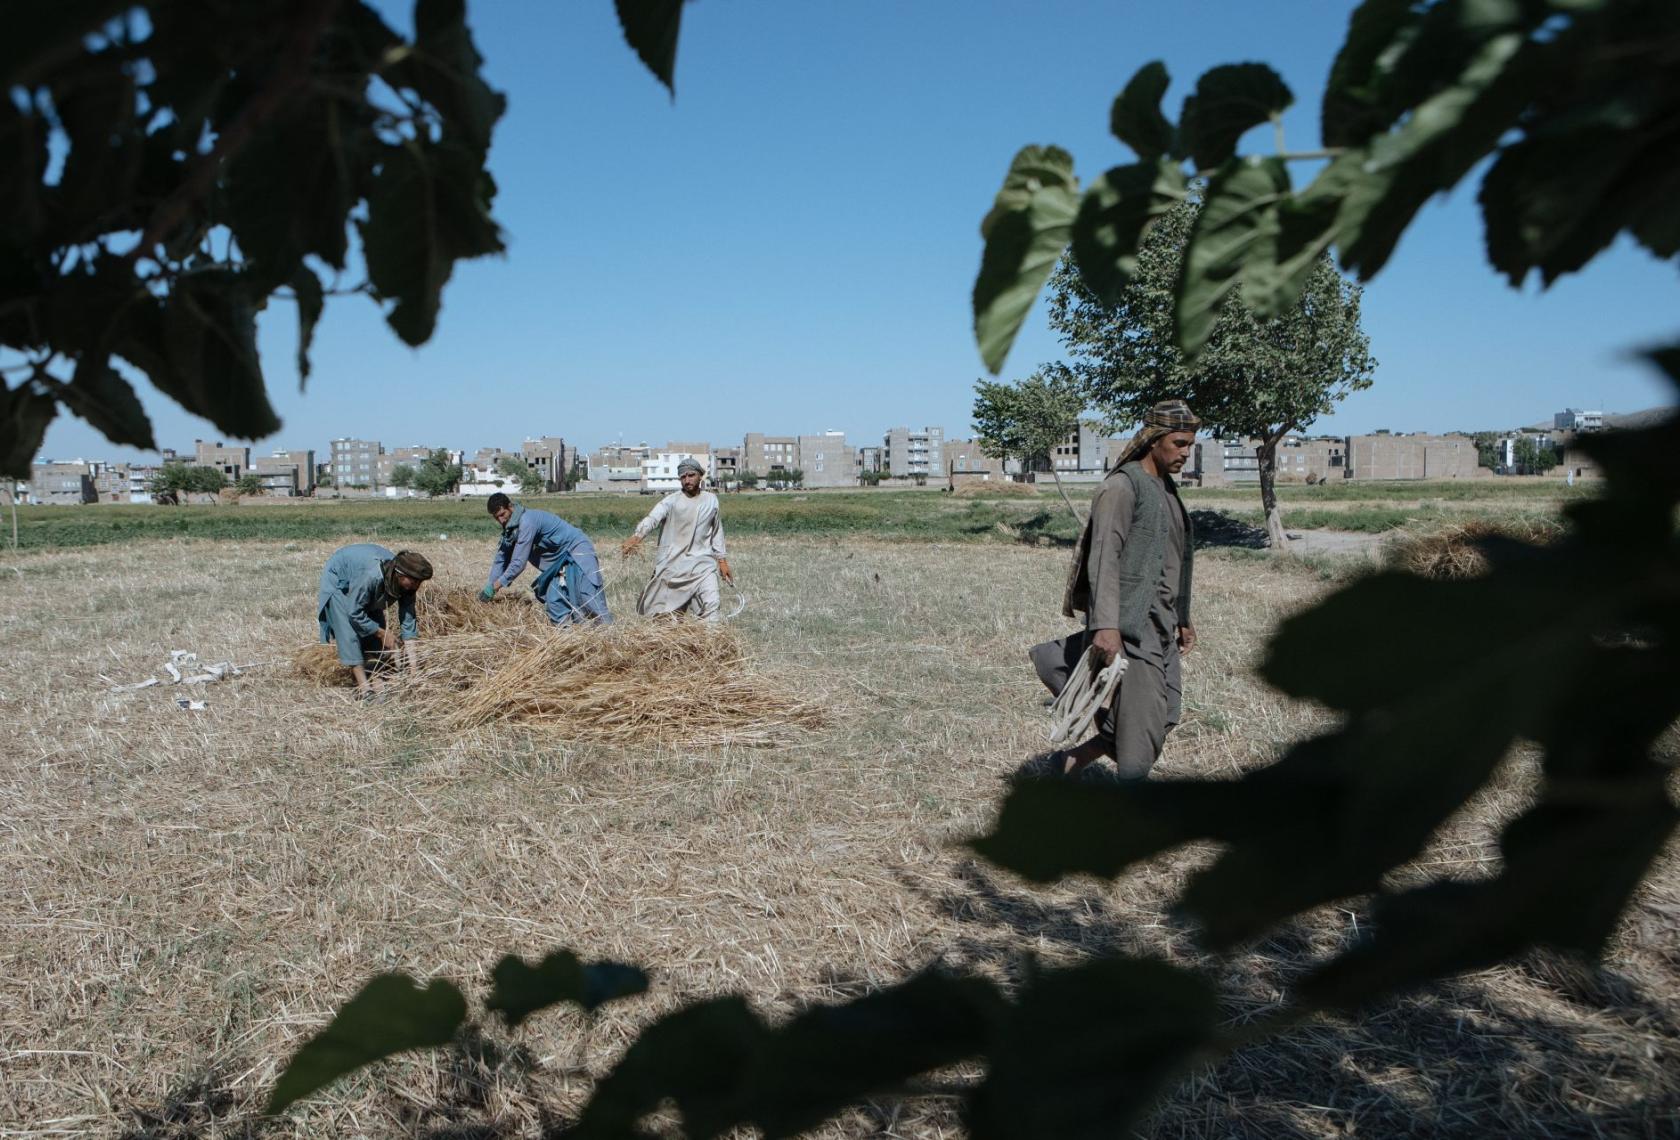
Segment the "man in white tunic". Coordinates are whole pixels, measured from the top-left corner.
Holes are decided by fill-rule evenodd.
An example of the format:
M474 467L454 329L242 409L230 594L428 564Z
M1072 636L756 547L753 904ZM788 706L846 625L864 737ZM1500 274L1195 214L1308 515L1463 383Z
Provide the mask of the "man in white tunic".
M681 489L664 497L648 514L621 547L621 556L633 554L655 527L661 528L654 572L638 601L638 612L644 616L688 612L710 623L720 620L719 576L733 584L716 495L701 489L704 470L694 458L686 458L677 466Z

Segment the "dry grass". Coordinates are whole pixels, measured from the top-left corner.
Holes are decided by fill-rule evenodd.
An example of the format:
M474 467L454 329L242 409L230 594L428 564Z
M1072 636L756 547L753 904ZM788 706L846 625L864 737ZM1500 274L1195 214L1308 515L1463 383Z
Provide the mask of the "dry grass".
M618 744L504 723L446 731L416 702L365 704L290 676L283 661L201 689L205 712L178 711L166 687L112 695L108 686L146 676L170 647L242 662L313 638L313 583L329 544L151 545L118 562L88 551L0 556L0 733L0 865L10 900L0 917L0 1131L11 1137L129 1134L177 1139L243 1134L283 1059L373 972L452 977L477 998L497 957L561 947L648 966L654 989L583 1024L573 1014L544 1013L514 1034L485 1030L499 1050L404 1057L318 1097L262 1134L535 1137L575 1110L643 1023L693 997L739 991L770 1017L863 992L935 961L1016 980L1030 957L1055 963L1122 949L1199 966L1220 982L1233 1023L1264 1014L1307 965L1342 946L1365 918L1357 903L1314 911L1242 952L1211 959L1165 911L1210 850L1190 848L1151 862L1112 887L1082 881L1033 890L966 860L953 841L986 825L1005 777L1042 743L1046 715L1022 650L1063 628L1056 614L1067 553L1030 547L757 539L732 543L735 567L754 603L732 629L759 672L832 713L833 723L772 747ZM1536 957L1257 1045L1204 1073L1162 1106L1153 1134L1190 1137L1673 1135L1680 1120L1680 958L1673 935L1680 899L1671 858L1631 907L1605 970L1587 975ZM1197 562L1199 648L1187 665L1187 719L1168 744L1162 776L1219 776L1250 770L1326 720L1323 711L1278 699L1251 671L1269 628L1326 587L1285 560L1238 560L1212 552ZM1522 806L1520 755L1504 778L1440 834L1408 876L1476 876L1497 863L1496 829ZM950 1102L859 1108L819 1130L826 1137L948 1137L961 1134ZM447 585L480 580L488 544L418 543ZM646 564L607 566L614 612L629 613Z
M971 482L958 487L952 492L953 498L962 499L1029 498L1036 498L1039 494L1039 489L1032 484L1009 481L998 482Z
M1384 558L1389 565L1426 577L1444 579L1476 577L1486 572L1488 563L1479 544L1490 538L1505 538L1532 544L1544 544L1554 541L1562 532L1561 522L1552 516L1519 516L1493 519L1471 519L1464 522L1404 530L1384 542Z

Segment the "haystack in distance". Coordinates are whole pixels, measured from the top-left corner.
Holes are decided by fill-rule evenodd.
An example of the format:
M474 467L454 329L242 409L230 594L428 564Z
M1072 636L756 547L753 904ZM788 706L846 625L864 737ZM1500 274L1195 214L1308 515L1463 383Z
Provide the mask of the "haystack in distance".
M550 731L570 739L628 744L659 743L675 745L772 744L829 722L825 710L754 672L739 636L728 627L686 620L628 620L609 625L550 626L540 607L511 598L486 605L467 589L447 588L421 598L421 668L416 674L396 673L389 683L401 687L403 704L443 731L464 731L502 723ZM294 673L315 684L342 685L346 675L332 646L318 644L293 655Z

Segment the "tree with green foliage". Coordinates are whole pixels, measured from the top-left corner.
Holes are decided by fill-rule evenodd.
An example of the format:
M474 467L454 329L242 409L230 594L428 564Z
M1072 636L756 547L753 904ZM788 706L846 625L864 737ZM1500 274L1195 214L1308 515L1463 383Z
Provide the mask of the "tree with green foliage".
M411 464L401 463L393 466L390 473L389 482L391 486L400 489L407 489L413 486L415 475L415 469Z
M455 261L502 251L502 234L489 212L495 186L484 164L504 99L484 82L461 0L419 0L412 40L395 33L366 0L312 0L263 4L93 0L85 3L10 4L0 70L7 96L0 104L0 266L0 349L20 359L0 376L0 470L23 476L60 407L86 419L113 443L155 450L154 432L129 379L136 375L232 437L258 439L282 426L268 399L256 342L256 314L276 295L296 303L299 319L298 374L307 379L311 340L329 294L363 294L384 308L390 327L410 346L428 341ZM341 280L354 267L364 282Z
M464 471L460 464L453 462L448 451L440 448L432 450L426 459L415 468L411 482L412 487L430 497L453 493L460 484Z
M216 495L228 485L227 475L218 468L181 462L170 462L162 465L149 481L148 491L158 502L179 505L185 497L194 494Z
M1101 409L1110 431L1136 426L1151 405L1169 398L1185 398L1212 434L1256 440L1259 491L1273 549L1287 549L1275 488L1277 448L1285 437L1304 430L1349 394L1370 387L1376 365L1360 323L1360 288L1339 275L1329 257L1321 254L1314 261L1295 302L1272 316L1262 318L1241 301L1241 287L1234 287L1193 359L1179 349L1175 335L1176 290L1184 273L1185 253L1204 208L1195 195L1165 211L1143 234L1135 255L1135 268L1122 287L1103 297L1088 285L1067 257L1050 282L1049 320L1069 355L1066 372L1093 405Z
M261 476L253 472L246 472L235 482L234 489L236 494L243 497L264 495L266 488Z
M739 473L736 480L742 487L750 489L757 487L760 481L760 476L749 469Z
M539 473L526 460L518 456L504 456L498 462L497 470L502 475L518 484L519 491L524 494L533 494L541 491L543 481Z
M972 429L988 457L1018 460L1025 470L1049 470L1064 504L1076 523L1082 526L1084 521L1063 486L1055 461L1055 448L1064 445L1070 433L1076 431L1089 402L1083 389L1064 369L1040 369L1024 380L1012 383L978 380L972 412Z
M1524 436L1514 442L1512 448L1513 464L1518 474L1527 475L1543 475L1556 467L1559 461L1557 452L1552 443L1540 441L1531 436Z
M1485 431L1472 433L1471 437L1477 453L1478 466L1496 471L1501 467L1498 440L1498 433Z

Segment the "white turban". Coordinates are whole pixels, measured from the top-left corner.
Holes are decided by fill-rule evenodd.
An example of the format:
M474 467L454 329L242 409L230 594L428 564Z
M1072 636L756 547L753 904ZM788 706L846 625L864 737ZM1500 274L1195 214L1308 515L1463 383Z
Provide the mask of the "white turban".
M705 470L701 463L692 457L686 457L677 465L677 471L679 475L692 471L693 473L704 475Z

